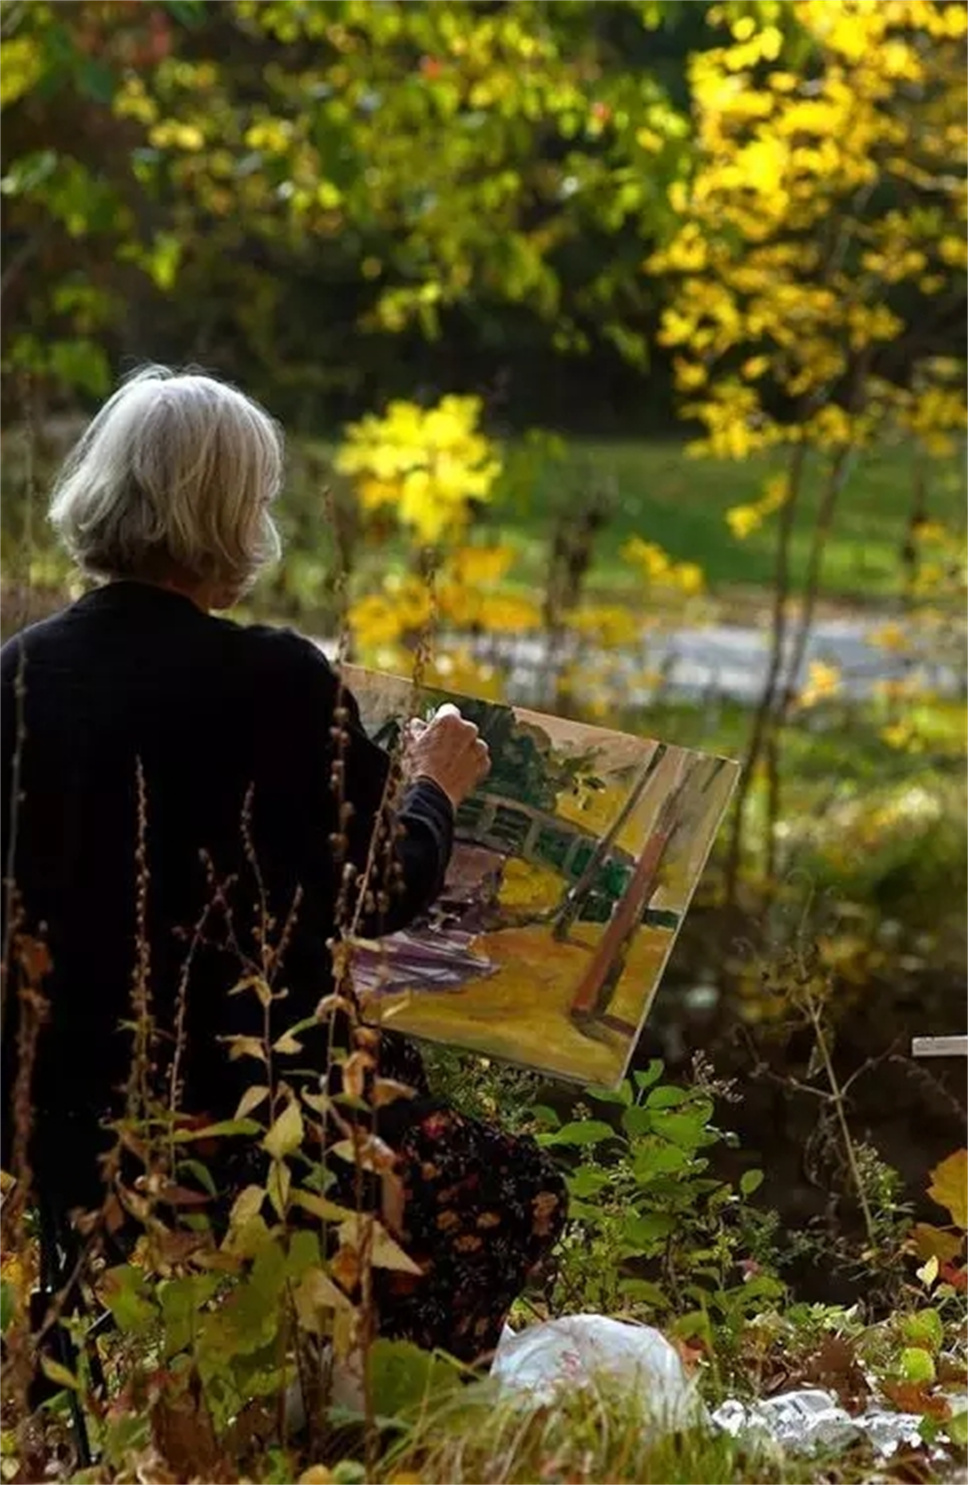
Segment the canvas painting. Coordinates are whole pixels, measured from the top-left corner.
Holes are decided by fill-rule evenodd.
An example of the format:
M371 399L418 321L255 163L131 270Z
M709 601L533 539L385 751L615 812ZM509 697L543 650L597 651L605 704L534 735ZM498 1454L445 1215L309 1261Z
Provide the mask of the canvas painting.
M347 666L345 680L357 699L367 734L389 749L411 715L429 717L439 704L452 700L477 727L491 750L492 772L457 813L455 848L443 891L424 919L379 941L357 941L353 956L353 981L368 1018L410 1035L523 1065L554 1077L614 1088L622 1079L738 777L737 763L673 745L437 690L422 690L418 702L410 681Z

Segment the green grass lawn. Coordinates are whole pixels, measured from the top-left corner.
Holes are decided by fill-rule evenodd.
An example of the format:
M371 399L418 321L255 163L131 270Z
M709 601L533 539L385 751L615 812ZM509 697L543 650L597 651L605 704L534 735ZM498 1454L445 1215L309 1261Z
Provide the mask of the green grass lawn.
M675 443L647 442L573 443L570 463L547 471L528 504L514 509L508 501L494 511L494 519L524 542L523 576L539 576L550 513L563 507L577 509L589 489L614 492L617 513L602 537L593 582L602 589L636 586L619 556L622 543L633 534L661 544L676 560L701 564L712 590L768 587L772 579L776 530L775 516L742 541L733 536L724 518L731 507L756 502L765 479L783 466L761 457L738 463L691 458ZM863 602L887 597L898 591L900 551L915 494L915 454L909 445L859 459L843 491L824 555L824 591L830 598ZM932 519L963 526L965 515L964 459L952 458L933 465L927 483L927 510ZM794 580L802 579L808 558L811 528L824 481L824 466L815 458L808 467L792 554Z
M531 590L544 584L549 534L559 511L579 511L591 493L607 493L614 502L614 516L599 536L588 592L597 598L630 598L642 589L634 573L620 558L621 547L632 534L659 543L676 560L700 563L715 597L769 588L772 579L776 516L742 541L733 536L724 517L733 506L756 502L766 478L780 469L778 461L759 456L739 463L691 458L673 441L570 442L566 460L539 469L532 487L508 490L481 514L482 534L513 542L520 554L509 579L516 585ZM855 603L876 602L896 594L901 574L900 552L915 495L915 451L909 445L863 456L856 464L844 489L824 556L823 594L830 600ZM965 516L965 476L962 456L932 463L927 478L927 511L931 518L963 527ZM812 521L823 485L825 466L814 458L808 468L792 555L794 581L802 578L807 562ZM305 516L306 491L295 488L282 497L285 513ZM320 558L325 559L321 500L315 488L312 497L317 515L310 525L319 532ZM379 554L381 565L403 551L392 544ZM306 445L324 459L330 452L330 444L317 442Z

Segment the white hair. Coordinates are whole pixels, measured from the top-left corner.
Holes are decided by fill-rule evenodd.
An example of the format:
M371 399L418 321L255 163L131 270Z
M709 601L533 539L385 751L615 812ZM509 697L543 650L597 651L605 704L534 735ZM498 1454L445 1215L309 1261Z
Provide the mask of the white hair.
M174 577L213 582L237 596L251 585L261 568L278 558L282 545L268 509L281 484L284 446L280 426L259 406L233 387L200 372L175 373L161 366L147 366L128 378L101 408L66 460L52 492L48 517L73 557L86 572L99 577L159 580Z

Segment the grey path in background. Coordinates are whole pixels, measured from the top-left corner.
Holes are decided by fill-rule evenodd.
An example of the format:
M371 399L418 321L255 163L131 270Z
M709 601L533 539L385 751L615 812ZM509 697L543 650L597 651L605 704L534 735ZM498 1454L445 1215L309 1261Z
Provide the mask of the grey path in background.
M685 700L731 699L748 705L757 702L764 684L769 660L770 638L768 630L725 623L653 632L641 646L608 650L583 647L578 662L593 675L597 665L607 666L610 683L617 685L627 678L621 699L629 705L646 704L654 698L656 687L642 682L643 671L662 674L661 694ZM871 695L878 681L902 679L916 671L922 685L946 696L964 693L966 682L954 664L918 648L916 638L911 650L900 654L885 649L870 638L885 626L885 617L869 620L846 618L818 621L808 642L797 690L807 682L811 661L835 666L840 673L839 696L859 700ZM549 648L543 636L487 638L474 647L480 660L490 658L508 666L508 699L519 704L540 704L549 694ZM335 651L335 642L318 642L330 657Z

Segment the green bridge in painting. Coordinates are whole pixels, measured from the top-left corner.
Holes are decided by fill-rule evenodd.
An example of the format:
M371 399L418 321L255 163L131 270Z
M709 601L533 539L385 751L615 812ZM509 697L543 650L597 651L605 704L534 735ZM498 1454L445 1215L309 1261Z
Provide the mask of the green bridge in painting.
M570 885L582 880L599 847L599 837L578 825L520 801L480 791L462 803L456 817L457 838L558 872ZM630 853L613 844L609 846L582 898L580 916L585 921L606 922L626 890L636 862ZM668 910L648 909L642 919L648 926L676 928L680 915Z

